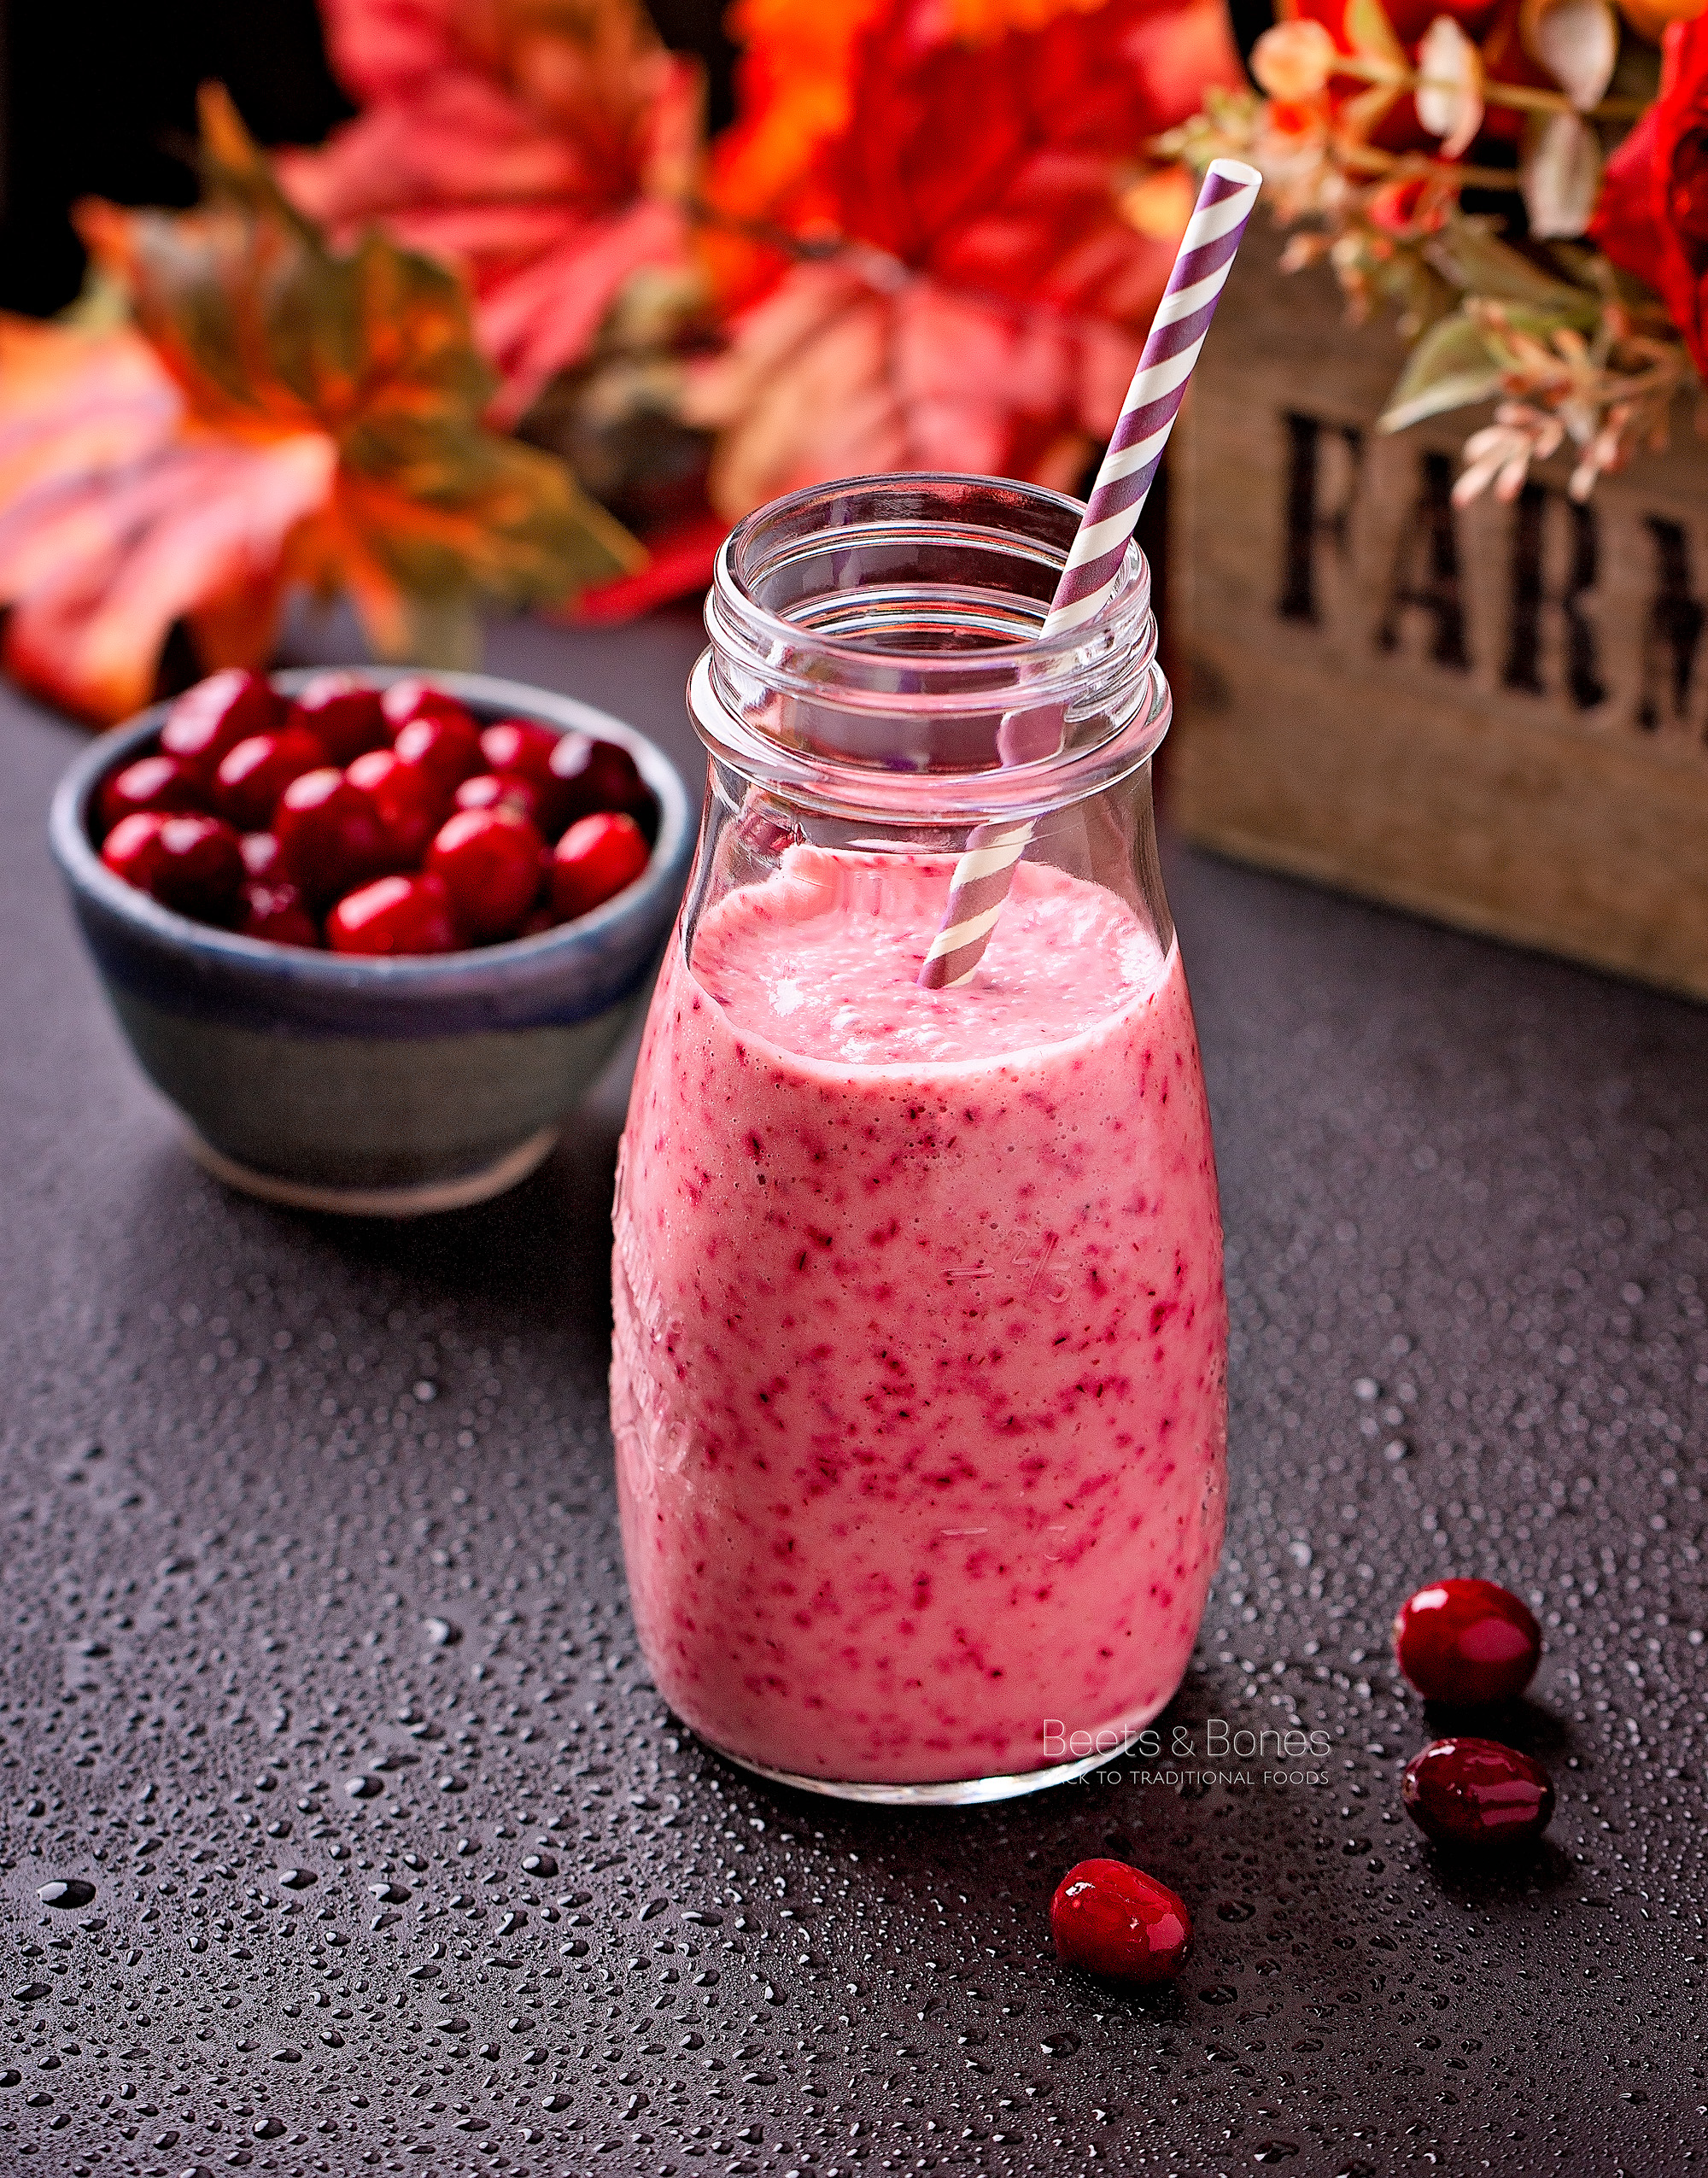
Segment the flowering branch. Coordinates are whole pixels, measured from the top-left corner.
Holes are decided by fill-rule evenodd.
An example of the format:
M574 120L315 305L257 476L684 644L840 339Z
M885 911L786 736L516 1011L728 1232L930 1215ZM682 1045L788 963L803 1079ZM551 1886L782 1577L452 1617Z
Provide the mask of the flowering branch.
M1278 23L1257 41L1250 67L1264 93L1210 94L1200 113L1153 148L1198 170L1225 153L1259 167L1278 225L1291 230L1281 261L1287 272L1321 261L1332 267L1356 319L1379 301L1395 308L1413 351L1380 423L1389 433L1451 410L1498 401L1494 422L1470 436L1454 498L1461 506L1489 489L1507 499L1520 491L1532 465L1569 444L1577 453L1569 489L1579 501L1641 448L1664 448L1676 400L1701 388L1679 313L1597 252L1571 242L1597 217L1603 176L1600 141L1589 124L1644 111L1640 101L1605 97L1617 53L1617 31L1591 5L1541 17L1540 54L1564 86L1558 91L1489 82L1486 60L1451 17L1437 16L1411 60L1377 0L1349 0L1341 45L1319 22L1301 17ZM1489 103L1535 114L1519 173L1465 163ZM1518 249L1500 239L1498 221L1465 214L1459 200L1466 187L1523 190L1532 248ZM1382 148L1370 138L1409 92L1422 134L1440 138L1440 152ZM1348 97L1330 88L1341 77L1373 87Z

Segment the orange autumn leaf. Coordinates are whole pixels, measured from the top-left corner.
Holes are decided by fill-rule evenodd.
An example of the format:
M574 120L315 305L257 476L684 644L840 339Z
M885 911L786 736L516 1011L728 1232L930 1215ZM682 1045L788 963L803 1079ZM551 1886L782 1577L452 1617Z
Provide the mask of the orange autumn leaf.
M375 223L392 239L461 268L474 296L476 337L501 378L491 409L496 421L514 424L553 375L582 360L626 282L642 266L685 262L684 202L696 179L703 127L698 65L664 50L637 0L325 0L323 9L335 69L364 110L319 149L282 155L279 177L290 197L347 247Z
M698 237L715 293L728 306L745 302L778 276L781 261L756 238L769 228L810 237L834 229L835 195L818 167L821 155L846 129L850 118L853 56L858 37L882 10L882 0L736 0L728 16L728 29L743 50L736 71L738 114L713 145L705 199L716 216Z
M1059 10L1041 28L962 38L922 0L884 0L852 42L845 111L834 132L819 143L789 204L795 218L813 190L812 249L737 317L728 352L693 373L687 403L691 418L720 432L711 483L719 510L734 517L775 494L851 471L936 466L1072 483L1091 442L1110 429L1179 239L1155 214L1168 198L1158 194L1141 226L1125 212L1146 141L1196 110L1208 85L1242 80L1219 0L1115 0Z
M373 235L341 256L283 198L223 93L202 100L209 200L194 214L130 213L99 202L79 207L79 223L100 272L127 295L137 327L100 337L67 327L0 330L0 600L9 604L7 668L53 700L95 719L120 717L149 698L171 624L186 620L205 665L260 664L270 647L279 603L292 582L349 593L379 653L451 664L468 656L478 600L558 602L645 558L623 530L578 492L559 463L488 430L480 419L493 383L471 341L465 297L454 275Z

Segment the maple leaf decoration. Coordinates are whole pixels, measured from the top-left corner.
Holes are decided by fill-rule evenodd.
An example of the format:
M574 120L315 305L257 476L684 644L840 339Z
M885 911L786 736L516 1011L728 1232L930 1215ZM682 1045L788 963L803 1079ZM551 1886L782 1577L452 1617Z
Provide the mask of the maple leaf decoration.
M282 155L278 171L289 196L344 243L376 222L393 238L461 267L472 288L477 340L502 378L490 413L500 424L514 424L556 373L582 360L623 287L641 266L686 263L683 202L693 187L701 150L703 96L698 64L665 51L637 0L323 0L323 15L335 70L364 110L319 149Z
M1090 8L1049 0L865 0L839 91L821 73L811 141L791 165L781 127L739 124L737 150L713 175L714 210L750 228L757 210L793 228L806 262L774 253L773 284L736 316L728 352L693 372L686 401L689 418L721 431L711 484L718 509L733 518L781 492L851 473L925 468L1006 474L1069 486L1114 420L1191 205L1189 189L1178 188L1168 220L1129 220L1123 200L1142 173L1142 145L1196 109L1208 85L1243 80L1220 0L1108 0ZM763 0L770 37L793 37L811 0ZM784 57L749 51L748 83L789 78Z
M645 560L640 547L576 487L560 463L490 432L480 420L493 381L472 345L466 301L455 275L374 235L339 256L284 198L224 93L209 88L201 102L209 201L194 214L133 213L89 202L76 214L96 266L127 296L135 325L104 334L0 319L0 600L11 605L3 652L8 670L53 700L98 721L121 717L149 699L171 624L184 619L204 666L264 662L287 588L307 582L325 595L348 590L379 654L453 665L474 654L478 601L554 602Z

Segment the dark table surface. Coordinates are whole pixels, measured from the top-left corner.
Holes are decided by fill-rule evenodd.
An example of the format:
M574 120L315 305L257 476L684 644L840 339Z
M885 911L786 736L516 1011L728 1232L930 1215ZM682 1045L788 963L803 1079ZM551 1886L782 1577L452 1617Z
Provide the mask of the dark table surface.
M1231 1522L1196 1663L1167 1723L1198 1778L1123 1772L984 1811L888 1814L774 1792L705 1753L667 1715L635 1654L621 1571L605 1397L609 1191L623 1083L613 1076L540 1174L483 1209L399 1227L300 1217L231 1196L199 1172L120 1043L47 868L42 815L76 733L10 695L0 700L4 1311L0 1315L6 1660L0 1695L0 2172L635 2173L1150 2170L1686 2172L1704 2160L1703 1420L1708 1411L1708 1012L1183 853L1170 866L1208 1069L1225 1197L1233 1330ZM1531 1598L1549 1641L1534 1694L1498 1727L1550 1764L1561 1801L1543 1848L1504 1869L1443 1861L1400 1813L1399 1773L1431 1724L1394 1675L1387 1627L1409 1589L1446 1571L1498 1577ZM1124 1997L1060 1970L1047 1943L1049 1895L1072 1861L1113 1851L1188 1896L1198 1947L1178 1988ZM679 690L699 633L687 614L617 635L498 629L488 665L611 705L691 761ZM1261 1765L1204 1761L1213 1724L1325 1730L1319 1783L1264 1783ZM44 1907L38 1887L71 1877L95 1886L86 1906Z

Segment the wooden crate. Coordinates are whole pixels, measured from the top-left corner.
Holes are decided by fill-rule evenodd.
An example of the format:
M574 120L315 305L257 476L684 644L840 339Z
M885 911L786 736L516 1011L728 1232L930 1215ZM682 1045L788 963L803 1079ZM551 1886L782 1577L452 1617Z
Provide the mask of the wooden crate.
M1185 836L1231 855L1708 998L1708 445L1685 425L1670 450L1603 482L1586 507L1565 495L1568 462L1549 463L1511 506L1487 498L1456 512L1449 500L1463 437L1488 412L1448 417L1392 438L1373 430L1403 355L1389 327L1349 328L1330 274L1278 272L1279 239L1265 220L1247 238L1195 378L1173 469L1170 574L1182 699L1164 785L1169 814Z

